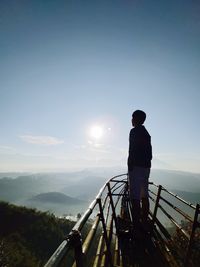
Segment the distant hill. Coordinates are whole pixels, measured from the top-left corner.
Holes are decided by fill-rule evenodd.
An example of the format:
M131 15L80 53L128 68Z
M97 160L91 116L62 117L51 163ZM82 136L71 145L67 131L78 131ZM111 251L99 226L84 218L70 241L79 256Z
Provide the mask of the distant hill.
M20 205L24 205L29 207L33 207L44 211L49 210L58 216L60 216L65 213L75 215L81 211L84 211L88 206L88 202L82 202L78 203L78 199L86 201L92 201L100 189L107 180L111 178L111 169L103 168L99 169L85 170L79 172L57 173L24 174L20 172L20 176L16 178L7 178L5 177L0 179L0 200L6 201ZM160 184L172 191L177 190L183 192L188 192L196 194L200 193L200 174L169 170L151 169L150 181ZM114 174L114 170L120 174L125 172L117 169L112 169ZM195 202L197 196L195 196ZM194 195L192 197L193 200Z
M22 205L21 200L26 200L36 195L49 192L58 192L66 194L71 197L88 200L94 197L97 193L99 189L109 177L101 177L93 175L88 171L82 171L84 172L68 173L60 173L62 174L53 173L35 174L20 176L14 179L5 177L0 179L0 200L8 201L15 203L20 202Z
M185 200L194 204L200 203L200 192L198 193L184 191L176 190L172 190L173 192Z
M25 175L30 175L30 173L24 172L0 172L0 180L2 178L6 178L4 177L9 178L13 178L14 179L22 175L24 176Z
M7 177L2 177L0 180L0 200L15 202L23 199L27 199L37 194L55 191L57 192L61 192L63 187L67 186L68 184L72 185L78 180L83 177L84 173L78 172L76 173L45 173L37 174L21 175L14 179Z
M62 193L58 192L49 192L47 193L42 193L35 196L30 199L30 201L35 201L49 203L55 203L71 205L81 204L84 201L74 198L70 197Z
M200 174L179 171L169 170L163 170L153 169L151 170L150 181L156 182L154 183L162 185L165 187L170 190L174 190L185 191L196 193L200 193Z
M65 187L62 190L62 192L66 194L74 197L83 199L88 200L93 200L93 199L97 194L100 189L108 179L107 177L103 178L98 176L86 176L88 177L84 177L81 179L75 184L69 184Z

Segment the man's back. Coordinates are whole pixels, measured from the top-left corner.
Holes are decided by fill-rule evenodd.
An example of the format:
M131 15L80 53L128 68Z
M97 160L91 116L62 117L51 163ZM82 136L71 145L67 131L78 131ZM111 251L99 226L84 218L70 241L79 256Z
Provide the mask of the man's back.
M128 171L132 170L134 166L141 167L150 168L151 166L152 152L151 141L151 137L146 129L142 124L131 129L129 137L129 148L128 167Z

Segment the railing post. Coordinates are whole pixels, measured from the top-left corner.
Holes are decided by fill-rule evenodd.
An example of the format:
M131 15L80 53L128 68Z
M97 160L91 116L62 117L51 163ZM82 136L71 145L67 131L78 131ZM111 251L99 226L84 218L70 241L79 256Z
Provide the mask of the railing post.
M192 245L195 233L195 231L198 225L199 225L198 220L198 216L200 212L200 206L198 203L196 206L194 217L194 219L191 232L190 237L189 243L188 246L186 255L185 260L184 267L190 266L188 265L189 263L189 257L191 253Z
M103 234L105 241L107 249L107 255L110 266L111 267L113 267L112 261L112 257L110 249L110 244L107 234L106 225L104 217L102 203L101 204L101 200L100 198L96 201L98 201L100 213L100 220L102 221L103 233Z
M162 187L163 186L159 185L157 195L156 201L153 214L152 223L152 229L155 222L157 214L157 212L159 204L160 197L162 189Z
M108 194L110 198L110 202L113 214L113 218L115 222L116 231L118 231L117 219L114 205L111 191L110 184L111 183L107 183L108 190Z
M73 249L74 247L75 263L74 262L73 266L80 267L84 267L83 260L82 244L82 240L80 232L76 230L73 230L71 235L67 238L70 240L70 245Z

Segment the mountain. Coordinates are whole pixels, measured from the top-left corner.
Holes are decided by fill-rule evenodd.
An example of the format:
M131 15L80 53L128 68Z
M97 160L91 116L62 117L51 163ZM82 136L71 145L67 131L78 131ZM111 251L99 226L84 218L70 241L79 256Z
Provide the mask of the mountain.
M200 192L198 193L183 191L177 190L173 190L173 193L177 194L177 195L185 200L194 204L200 203Z
M108 179L96 176L86 176L88 177L84 177L78 181L77 182L76 184L68 185L62 189L62 192L66 194L80 199L91 200L95 197L100 189Z
M58 192L62 192L62 189L67 186L77 184L78 181L86 175L85 171L80 172L64 173L41 173L37 174L21 175L14 179L9 177L4 177L0 179L0 200L9 201L14 202L19 201L22 199L26 199L38 194L55 191Z
M19 177L15 179L9 178L4 178L0 179L0 200L14 202L23 198L27 198L31 196L29 195L32 195L34 191L34 187L35 187L31 179L27 178L27 179L22 181L21 178L22 177ZM41 184L37 184L37 189L40 185Z
M3 178L7 177L8 178L13 178L14 179L22 175L30 175L30 173L22 172L0 172L0 179Z
M179 171L169 170L164 170L152 169L151 172L150 177L150 181L152 181L157 184L159 184L165 187L170 190L188 191L189 192L200 193L200 174Z
M65 214L70 214L75 215L81 211L84 211L88 205L88 201L93 200L104 183L111 178L111 172L115 175L124 173L124 170L114 169L101 168L99 169L84 170L79 172L57 173L21 174L21 172L19 177L15 178L7 178L5 177L0 179L0 200L2 200L17 204L35 208L45 211L49 210L58 216ZM200 193L200 174L169 170L152 169L151 171L150 180L165 187L171 191L177 190L181 192L189 192L188 195L184 194L188 200L193 199L192 193L196 194ZM77 198L86 201L76 204ZM197 200L198 194L195 197L195 203L200 201Z
M70 205L74 205L83 203L83 201L75 198L70 197L62 193L58 192L47 192L49 193L45 193L39 194L31 198L30 201L41 202L46 203L63 204Z

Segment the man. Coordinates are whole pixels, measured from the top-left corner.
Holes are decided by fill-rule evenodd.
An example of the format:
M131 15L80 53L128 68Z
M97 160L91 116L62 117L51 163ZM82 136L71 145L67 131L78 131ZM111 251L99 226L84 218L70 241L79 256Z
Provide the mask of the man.
M135 110L132 115L132 123L133 127L130 132L129 139L129 147L128 166L129 186L130 198L132 206L132 210L133 224L135 235L139 234L139 227L140 215L141 217L144 228L147 228L147 222L149 210L148 184L148 182L150 173L152 154L151 137L146 129L143 125L146 118L145 112L140 110ZM142 209L140 209L140 203L142 199Z

